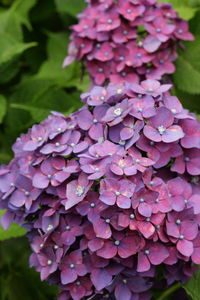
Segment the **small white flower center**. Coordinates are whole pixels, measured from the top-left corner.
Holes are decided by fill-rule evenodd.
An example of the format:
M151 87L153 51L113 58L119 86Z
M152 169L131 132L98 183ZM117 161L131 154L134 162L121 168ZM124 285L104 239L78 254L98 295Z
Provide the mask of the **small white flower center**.
M79 185L76 190L76 195L80 197L81 196L84 194L84 188L83 187Z
M50 224L49 226L48 224L47 231L51 231L53 228L54 227Z
M121 116L122 112L122 109L120 108L118 108L114 110L114 114L117 116Z
M162 135L163 135L166 130L166 128L162 125L157 128L161 136Z

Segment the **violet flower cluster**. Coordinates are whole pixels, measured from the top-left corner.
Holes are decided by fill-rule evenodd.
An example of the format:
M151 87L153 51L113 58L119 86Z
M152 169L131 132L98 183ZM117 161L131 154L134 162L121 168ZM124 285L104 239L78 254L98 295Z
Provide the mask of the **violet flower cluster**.
M41 275L41 279L58 285L60 291L59 300L101 299L134 300L146 300L151 298L150 289L156 284L157 273L162 265L162 281L165 287L177 280L184 282L191 277L195 268L193 264L200 264L200 176L200 123L193 114L184 109L178 99L169 93L171 85L148 79L139 83L129 83L118 85L110 84L106 87L94 86L89 93L82 94L82 99L85 104L81 109L67 117L54 111L44 122L32 127L27 133L20 136L13 147L15 155L9 165L0 167L0 209L7 209L1 221L6 229L12 221L22 224L27 230L33 252L29 262Z
M173 63L177 56L176 50L181 41L186 40L193 40L193 36L188 30L188 23L180 18L170 5L158 3L154 0L90 0L88 6L79 16L80 22L76 25L72 26L71 42L68 51L68 56L63 63L65 67L75 60L84 62L87 70L94 84L101 85L108 81L116 83L127 82L137 82L147 79L154 79L159 80L166 74L171 74L175 72L175 67Z

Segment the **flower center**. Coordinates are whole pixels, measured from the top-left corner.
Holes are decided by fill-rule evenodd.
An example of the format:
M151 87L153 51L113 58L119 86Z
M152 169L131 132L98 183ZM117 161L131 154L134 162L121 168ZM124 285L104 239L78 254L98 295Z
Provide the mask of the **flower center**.
M107 21L108 24L112 24L113 20L112 22L112 19L109 18Z
M179 238L181 240L185 239L184 238L184 235L180 235Z
M177 225L180 225L181 224L181 220L179 219L177 219L176 222Z
M101 73L103 72L103 68L98 68L98 72Z
M124 35L127 35L128 33L127 29L126 31L125 29L123 32Z
M125 60L124 59L124 56L120 56L119 59L121 61Z
M81 284L80 280L79 282L78 280L76 283L77 286L80 286Z
M158 127L157 130L159 131L160 135L163 135L166 130L166 128L162 125Z
M76 268L74 267L76 266L72 263L68 266L72 269Z
M122 112L122 109L120 108L118 108L114 110L114 114L117 116L121 116Z
M139 202L142 203L146 202L145 201L145 199L144 198L140 198Z
M61 132L62 129L60 127L56 129L58 130L56 131Z
M51 179L52 177L51 173L50 175L49 173L47 176L48 179Z
M51 231L53 228L54 227L50 224L49 226L48 224L47 231Z
M93 123L97 123L98 122L97 119L93 119Z
M127 284L127 279L123 279L122 282L125 284Z
M141 162L139 161L141 160L137 159L134 161L138 164Z
M162 31L160 30L162 29L158 28L157 27L156 32L160 33Z
M115 243L116 246L119 246L120 245L120 241L118 240L116 240Z
M95 203L91 203L90 205L93 209L95 207Z
M189 157L185 157L184 160L185 162L189 162L190 160L190 158Z
M142 55L141 53L137 53L136 55L139 59L140 57L141 59Z
M59 141L58 143L57 141L55 144L56 147L59 147L60 145Z
M51 265L52 263L51 259L50 261L49 259L47 262L48 265Z
M181 30L180 28L178 31L179 34L182 34L183 32L182 28Z
M68 231L72 228L68 225L66 227L67 232Z
M85 44L83 42L81 45L81 48L85 48Z
M109 224L110 223L110 219L108 218L104 221Z
M122 72L121 75L122 77L126 77L127 73L126 72Z
M122 168L126 167L125 166L125 163L123 159L120 159L119 163L117 164Z
M42 137L38 137L38 142L40 142L44 139Z
M79 185L76 190L76 195L80 196L79 197L83 195L84 193L84 188L83 187Z
M149 255L150 253L150 251L149 250L145 250L144 253L145 255Z
M115 193L116 196L119 196L120 194L119 190L118 192L117 190Z
M154 89L152 88L148 88L146 91L149 93L153 93L154 91Z
M24 192L25 196L29 196L30 194L30 192L28 191L26 191Z
M174 114L176 114L177 110L176 112L176 109L171 109L171 112Z
M136 216L132 213L132 215L131 213L129 217L131 218L129 219L134 219L135 217Z
M131 9L127 9L126 11L128 14L132 13L132 10Z

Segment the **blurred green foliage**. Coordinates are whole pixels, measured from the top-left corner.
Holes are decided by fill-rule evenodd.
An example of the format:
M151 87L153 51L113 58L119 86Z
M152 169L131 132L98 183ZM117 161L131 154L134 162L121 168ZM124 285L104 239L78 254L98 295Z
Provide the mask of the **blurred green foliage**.
M0 0L0 164L9 162L12 157L11 146L20 133L26 132L31 125L47 117L51 110L58 110L66 115L80 107L80 92L86 91L89 84L88 74L82 78L82 69L80 63L75 63L63 70L62 63L67 53L67 45L69 41L70 26L76 22L76 16L86 5L83 0ZM28 258L30 251L26 238L10 239L2 242L2 240L19 236L24 234L24 230L13 224L6 233L0 226L0 300L51 300L56 299L56 289L40 281L39 276L35 271L28 268ZM159 0L159 2L168 2L173 4L175 8L184 19L189 21L191 30L197 39L193 42L184 43L183 48L179 50L179 57L176 64L177 70L173 77L175 86L173 91L180 99L185 107L200 115L200 21L200 0L171 0L165 1ZM200 299L199 281L199 272L184 288L194 300Z

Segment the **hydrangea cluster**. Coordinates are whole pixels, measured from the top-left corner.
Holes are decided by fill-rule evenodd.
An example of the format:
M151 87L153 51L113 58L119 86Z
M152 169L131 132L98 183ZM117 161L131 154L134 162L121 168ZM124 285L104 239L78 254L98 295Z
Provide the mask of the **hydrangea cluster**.
M41 279L58 285L60 291L59 300L102 299L133 300L147 300L151 298L150 290L154 285L161 265L163 270L159 277L159 284L165 287L177 280L184 282L193 274L195 264L200 264L200 176L200 123L193 114L184 109L178 99L169 92L171 86L152 79L148 79L138 83L129 83L118 85L110 84L106 87L94 86L89 93L82 94L82 100L85 104L81 109L67 117L54 111L44 122L32 127L27 134L22 134L13 147L15 155L9 165L0 167L0 209L7 209L1 221L6 229L12 221L21 223L27 230L33 252L29 262L41 275ZM136 1L130 1L130 5L137 5L139 12L145 9ZM105 1L109 5L112 1Z
M96 85L101 85L108 81L116 83L127 82L138 82L142 80L149 79L159 80L166 74L171 74L175 71L175 67L173 63L177 56L176 50L181 40L193 40L193 36L188 30L188 23L180 18L170 5L158 3L154 0L90 0L88 6L79 16L80 22L76 25L72 26L73 31L68 51L68 56L64 62L64 66L69 65L73 60L83 61L92 80Z

